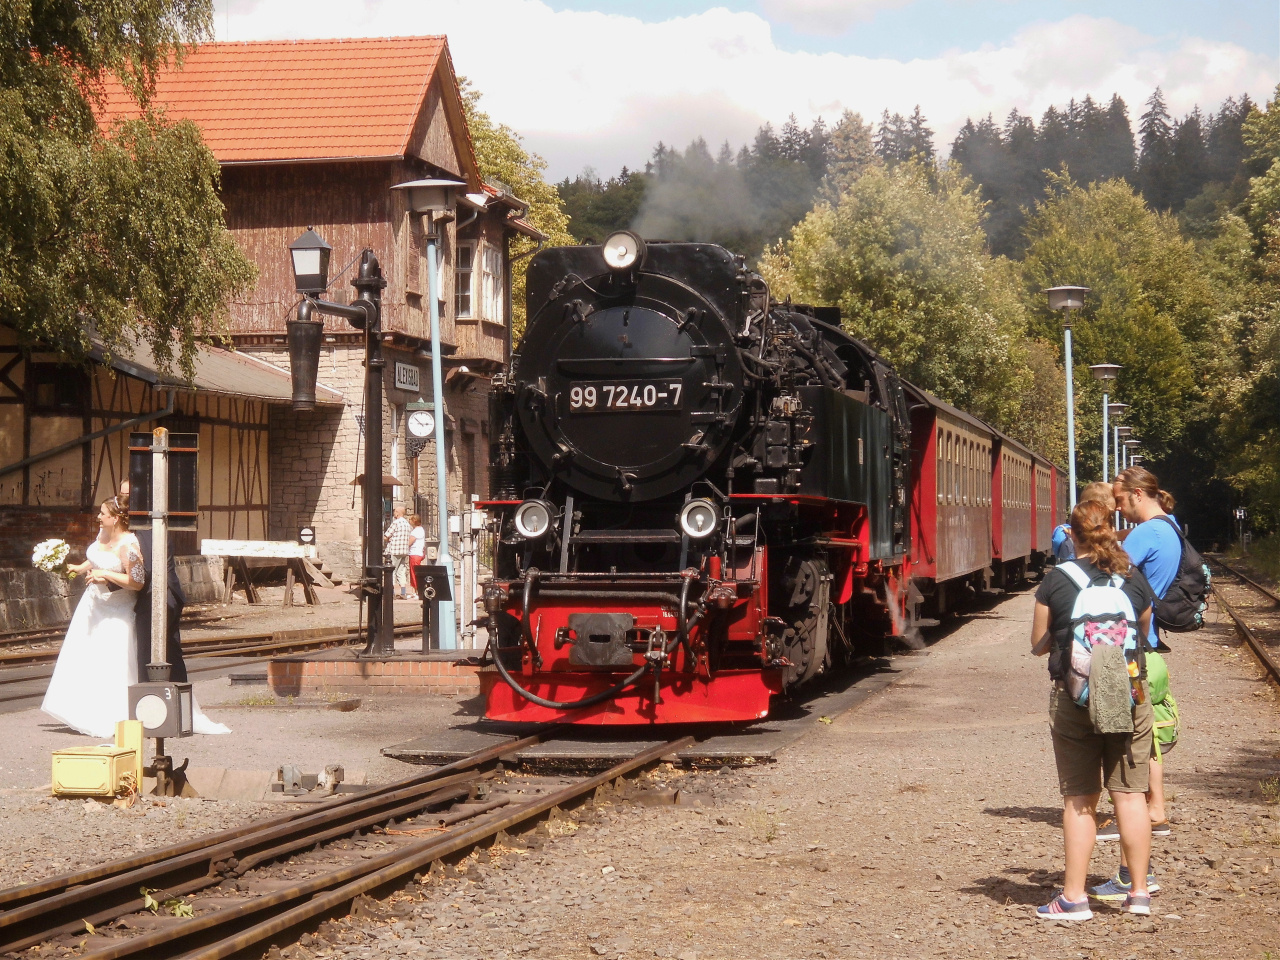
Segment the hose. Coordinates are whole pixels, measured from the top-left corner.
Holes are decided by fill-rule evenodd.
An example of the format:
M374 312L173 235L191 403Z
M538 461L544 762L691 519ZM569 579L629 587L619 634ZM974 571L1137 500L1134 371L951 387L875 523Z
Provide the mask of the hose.
M499 651L494 650L492 638L489 642L489 653L503 680L517 693L530 702L548 709L571 710L586 708L616 697L629 687L637 683L649 669L660 670L660 661L646 662L623 680L600 692L576 701L554 701L543 698L524 688L509 672ZM552 596L558 594L578 597L638 600L642 601L655 599L677 601L680 634L663 649L664 659L673 652L677 643L682 643L690 656L687 630L691 626L685 614L688 592L691 578L685 578L679 599L668 593L646 593L638 591L578 591L549 589L544 592ZM532 587L539 571L531 567L526 576L523 593L522 634L525 638L537 665L541 665L541 658L534 645L529 620L529 610L532 597Z

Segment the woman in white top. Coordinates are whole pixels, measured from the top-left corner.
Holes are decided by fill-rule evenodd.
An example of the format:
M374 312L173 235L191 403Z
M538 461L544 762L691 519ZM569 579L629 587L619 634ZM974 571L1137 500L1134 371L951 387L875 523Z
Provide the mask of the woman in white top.
M426 537L425 530L421 523L421 517L417 513L410 515L409 520L412 528L410 535L411 539L407 562L409 567L410 581L416 593L417 590L416 573L416 566L423 562L425 554L425 545Z

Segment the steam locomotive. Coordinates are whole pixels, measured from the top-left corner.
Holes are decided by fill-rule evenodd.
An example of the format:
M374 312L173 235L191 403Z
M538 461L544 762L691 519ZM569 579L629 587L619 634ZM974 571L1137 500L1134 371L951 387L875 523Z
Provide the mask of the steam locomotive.
M483 588L493 664L480 674L489 719L624 724L755 720L767 716L772 696L794 690L860 655L882 651L886 638L905 635L945 608L957 589L1016 579L1044 556L1063 492L1054 467L981 421L904 382L872 348L841 331L838 309L778 303L741 257L712 244L651 242L621 231L602 244L542 250L531 259L527 277L528 327L507 376L495 380L491 400L491 500L484 503L499 533L492 580Z

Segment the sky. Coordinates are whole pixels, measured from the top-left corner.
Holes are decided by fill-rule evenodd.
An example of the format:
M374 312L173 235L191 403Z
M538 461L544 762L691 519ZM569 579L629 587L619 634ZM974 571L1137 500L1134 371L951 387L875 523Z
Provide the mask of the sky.
M641 168L659 141L682 148L700 135L715 148L727 139L735 151L766 121L778 129L791 113L806 127L819 116L832 125L846 108L876 121L883 110L908 114L919 105L943 154L966 117L1003 119L1013 107L1038 119L1047 106L1090 95L1105 102L1116 92L1126 100L1135 129L1145 101L1158 84L1176 117L1194 108L1212 112L1226 96L1247 93L1260 104L1271 99L1280 76L1280 2L1270 0L738 0L716 4L685 0L215 0L217 39L241 40L447 34L456 70L483 93L482 109L520 134L526 147L546 159L548 178L558 180L590 168L606 179L624 167Z

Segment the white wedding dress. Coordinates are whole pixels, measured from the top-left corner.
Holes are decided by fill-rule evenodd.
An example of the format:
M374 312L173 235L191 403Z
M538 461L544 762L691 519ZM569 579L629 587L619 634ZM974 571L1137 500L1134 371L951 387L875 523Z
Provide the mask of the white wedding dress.
M104 740L114 740L116 722L129 718L128 688L138 681L135 654L135 606L138 593L125 589L111 590L106 584L88 584L77 606L61 648L41 709L46 713L79 732ZM92 567L119 573L125 571L116 554L95 540L85 553ZM206 717L193 696L193 730L202 734L224 734L232 732L227 727Z

